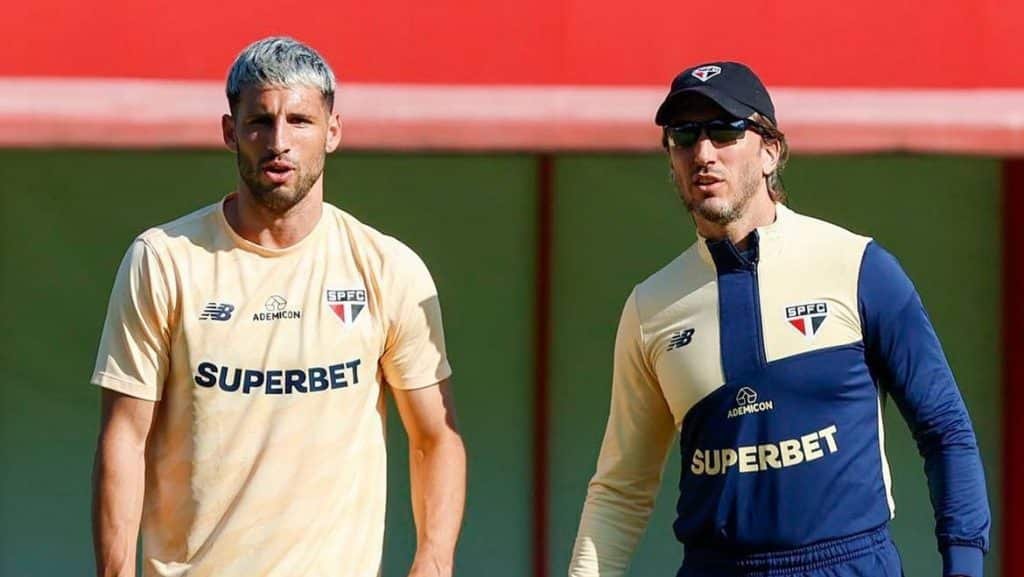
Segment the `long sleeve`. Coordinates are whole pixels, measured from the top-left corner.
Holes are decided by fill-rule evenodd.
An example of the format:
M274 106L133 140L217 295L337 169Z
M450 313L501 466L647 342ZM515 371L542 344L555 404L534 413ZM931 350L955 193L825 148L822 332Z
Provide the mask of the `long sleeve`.
M590 482L569 570L570 577L616 577L624 575L633 552L646 526L653 507L667 453L676 432L672 415L643 352L643 339L634 292L626 302L616 337L610 411L596 472Z
M859 278L859 304L869 365L895 402L910 428L922 456L935 515L938 546L943 558L944 575L982 576L982 557L989 545L990 516L980 455L970 419L938 339L916 290L894 257L872 241L866 248Z

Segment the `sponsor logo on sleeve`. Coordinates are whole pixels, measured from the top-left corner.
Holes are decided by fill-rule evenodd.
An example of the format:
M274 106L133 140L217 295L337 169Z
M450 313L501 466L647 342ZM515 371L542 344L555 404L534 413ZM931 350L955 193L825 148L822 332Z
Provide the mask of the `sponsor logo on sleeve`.
M827 303L822 301L786 306L785 310L786 321L796 330L809 339L814 338L829 315Z

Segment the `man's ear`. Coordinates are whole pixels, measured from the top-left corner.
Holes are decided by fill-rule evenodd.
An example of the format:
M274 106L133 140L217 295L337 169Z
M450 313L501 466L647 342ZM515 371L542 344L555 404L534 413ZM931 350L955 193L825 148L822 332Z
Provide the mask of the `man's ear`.
M342 136L342 123L340 117L340 113L336 112L332 112L328 120L327 133L327 137L325 149L327 153L333 152L339 147Z
M223 140L228 149L234 152L238 152L237 135L235 129L233 117L229 114L224 114L221 120L222 134Z
M776 171L781 153L781 142L777 140L768 141L762 140L761 146L762 176L768 176Z

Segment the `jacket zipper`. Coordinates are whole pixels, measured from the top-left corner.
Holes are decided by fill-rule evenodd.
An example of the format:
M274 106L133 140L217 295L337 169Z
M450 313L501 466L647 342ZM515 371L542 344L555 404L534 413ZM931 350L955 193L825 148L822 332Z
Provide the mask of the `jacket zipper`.
M752 290L754 302L755 318L755 332L757 356L760 363L760 367L763 368L767 366L763 329L761 306L759 295L759 284L758 271L760 256L758 253L758 258L751 265L751 271L753 278L753 283Z

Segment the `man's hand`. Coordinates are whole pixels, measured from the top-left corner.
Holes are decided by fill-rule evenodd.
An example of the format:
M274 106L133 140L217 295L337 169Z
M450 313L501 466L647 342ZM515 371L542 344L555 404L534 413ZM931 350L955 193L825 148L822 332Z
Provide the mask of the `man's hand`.
M409 439L411 490L412 505L417 532L417 548L409 577L448 577L452 575L456 542L461 525L465 500L466 468L465 450L455 422L455 414L448 381L444 380L433 386L410 390L393 390L397 407Z
M410 577L451 577L453 573L453 567L452 563L442 564L436 559L426 560L420 560L423 558L418 552L408 575Z

